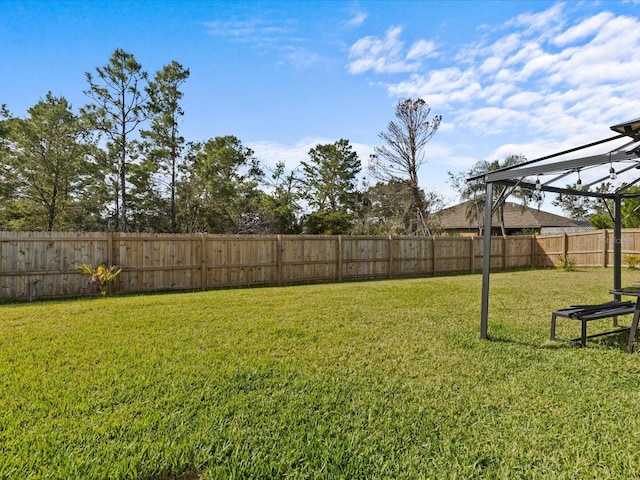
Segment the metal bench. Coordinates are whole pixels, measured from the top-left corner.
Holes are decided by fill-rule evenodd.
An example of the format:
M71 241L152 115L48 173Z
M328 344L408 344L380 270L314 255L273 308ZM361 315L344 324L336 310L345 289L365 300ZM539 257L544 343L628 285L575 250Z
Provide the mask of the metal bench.
M620 327L613 330L591 335L587 335L587 324L589 321L607 318L613 318L614 323L614 327L617 327L617 317L620 316L634 313L636 307L635 302L614 300L606 303L593 305L576 305L552 313L551 322L551 341L557 340L555 332L556 330L557 317L562 317L581 321L581 337L569 340L568 341L574 343L579 341L582 347L586 346L587 339L616 333L630 330L630 327Z

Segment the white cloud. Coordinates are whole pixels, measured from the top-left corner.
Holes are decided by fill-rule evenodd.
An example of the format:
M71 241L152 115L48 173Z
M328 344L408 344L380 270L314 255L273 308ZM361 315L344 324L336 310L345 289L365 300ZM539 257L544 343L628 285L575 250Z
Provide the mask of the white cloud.
M496 81L491 84L487 85L484 89L484 95L487 104L494 105L501 104L508 96L517 91L517 87L511 82L507 81L499 82L501 81Z
M349 27L356 27L361 25L365 22L368 17L367 13L363 11L356 11L353 15L345 24Z
M284 162L287 169L292 170L299 166L301 162L307 159L309 150L320 143L331 143L327 140L322 138L306 138L293 145L287 145L275 142L254 142L247 145L254 151L257 158L263 163L269 166L273 167L279 162Z
M408 52L404 53L404 43L400 38L402 27L395 26L388 29L383 37L367 36L356 41L350 48L349 57L352 61L347 66L349 72L353 74L360 74L371 70L377 73L399 73L416 71L421 66L420 59L434 55L436 47L432 42L421 40L415 43Z
M349 52L349 57L356 59L349 64L348 68L351 73L357 74L372 70L378 73L401 72L407 71L406 67L401 60L400 54L403 44L398 38L403 28L399 27L393 27L386 31L385 37L381 39L373 36L368 36L360 39L353 44Z
M519 144L515 143L508 143L501 145L487 155L487 159L496 160L494 159L502 160L511 155L524 155L527 160L532 160L536 158L541 157L547 154L551 151L556 151L557 145L552 146L550 151L546 145L542 145L538 142L534 142L530 143L523 143Z
M436 50L436 46L434 42L430 41L420 40L413 45L409 51L406 56L407 60L411 60L418 59L426 57L433 56Z
M281 25L272 24L263 19L253 18L255 19L241 20L219 21L204 22L204 24L207 30L210 35L229 37L241 40L254 40L257 38L271 37L277 35L289 33L289 30Z
M332 144L336 141L320 137L304 138L293 145L288 145L275 142L254 142L246 145L255 152L256 157L262 163L273 169L278 162L284 162L287 170L289 171L293 170L299 166L301 162L309 159L309 151L313 148L320 144ZM354 142L350 142L350 144L358 155L362 163L364 169L368 161L369 155L373 153L373 147L369 145Z
M441 108L450 104L470 101L484 95L477 76L473 70L462 71L457 68L449 68L435 71L427 77L419 75L414 75L407 81L389 86L389 91L393 96L406 97L421 97L434 107Z
M480 73L486 74L490 74L500 70L503 64L504 60L503 58L493 56L488 58L482 62L478 69Z
M517 52L520 47L522 42L521 35L517 33L513 33L499 39L491 44L490 50L489 50L491 54L498 56L501 58L507 58L515 52Z
M613 123L638 116L640 101L633 94L640 86L640 19L623 16L615 16L607 11L570 23L562 5L558 4L540 13L520 15L506 25L505 31L494 31L479 43L455 48L463 53L457 57L450 56L451 63L424 73L417 71L402 81L386 86L391 97L420 96L460 131L468 129L484 138L488 135L500 135L510 132L526 138L544 136L547 142L569 137L585 143L606 135L607 122Z
M545 38L551 38L555 36L557 32L561 31L565 23L564 4L560 3L556 3L551 7L543 12L533 13L527 13L519 15L510 22L506 23L523 29L523 33L527 35L534 34L538 34Z
M511 130L514 124L521 124L529 122L531 119L528 113L514 109L495 107L484 107L465 112L459 115L456 119L459 129L465 131L469 130L479 135L495 134Z
M591 36L599 31L606 23L610 21L613 16L610 12L603 12L587 19L579 24L569 28L564 32L555 37L552 41L552 43L562 46L577 42Z
M526 108L530 109L537 103L541 101L544 97L540 93L528 91L523 92L519 92L509 96L510 97L505 98L504 103L505 107L513 109L522 108Z
M277 64L289 64L299 70L307 69L319 60L319 55L300 45L307 43L306 38L298 36L294 22L286 19L271 20L266 18L253 18L244 20L214 21L203 24L207 27L209 35L226 38L230 41L243 43L252 45L257 51L266 52L275 59Z
M583 87L588 85L615 84L625 83L634 78L638 78L640 71L640 21L626 17L611 17L610 21L603 25L591 40L580 47L572 49L571 54L566 60L558 64L556 71L550 78L551 83L556 84L565 83L573 87Z
M316 54L302 47L294 46L286 46L281 49L283 53L284 62L293 65L296 69L301 70L307 69L317 62L318 62L320 57Z
M482 37L467 45L438 44L438 48L428 39L418 40L408 50L402 42L400 28L389 29L384 37L365 37L351 47L351 73L389 73L392 65L404 65L406 69L397 68L395 72L407 74L400 81L384 84L391 98L421 97L428 102L434 112L445 116L440 131L428 147L427 157L439 166L423 174L422 184L430 188L444 169L467 169L480 159L503 159L510 154L522 154L532 159L612 136L608 126L640 116L640 55L640 18L610 13L605 2L595 13L587 15L576 7L559 3L541 12L520 15L511 21L485 29ZM450 145L454 148L438 148L439 142Z

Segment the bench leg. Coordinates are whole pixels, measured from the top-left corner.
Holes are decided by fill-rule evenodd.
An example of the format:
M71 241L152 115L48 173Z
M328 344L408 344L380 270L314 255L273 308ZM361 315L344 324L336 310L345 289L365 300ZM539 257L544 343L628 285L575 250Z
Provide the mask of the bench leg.
M586 347L587 335L587 321L583 319L582 321L581 319L581 343L582 347Z
M553 341L555 341L556 337L555 338L556 324L556 320L557 316L556 313L552 313L551 322L550 340Z
M638 326L639 319L640 315L640 309L638 305L635 311L629 333L629 337L628 341L627 350L628 353L633 353L635 337ZM640 302L640 297L638 301Z

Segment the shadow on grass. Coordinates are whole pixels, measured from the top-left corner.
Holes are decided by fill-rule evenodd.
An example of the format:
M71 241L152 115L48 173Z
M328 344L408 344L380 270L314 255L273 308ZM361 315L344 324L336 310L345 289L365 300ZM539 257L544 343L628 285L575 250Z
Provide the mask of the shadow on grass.
M579 339L568 340L564 339L559 339L552 341L548 339L541 343L528 340L522 340L496 335L489 335L488 340L492 342L521 346L535 349L552 350L561 350L581 348ZM619 349L626 352L629 336L629 331L621 331L593 339L588 339L587 344L587 348L592 347L603 347L607 349Z
M619 348L626 351L629 338L629 331L624 331L613 334L601 337L591 340L592 343L611 349Z
M548 340L541 342L535 342L531 340L513 339L515 338L506 337L498 335L489 335L488 338L489 342L501 343L520 346L527 347L535 349L556 349L564 347L562 346L571 347L565 342L552 342Z
M199 480L202 478L199 470L195 468L192 468L178 474L161 474L146 476L141 477L142 480Z
M0 306L22 307L26 308L30 306L51 303L55 304L83 302L102 301L105 299L113 299L137 297L148 297L172 295L190 294L195 293L205 293L200 289L184 289L168 290L164 290L120 293L118 292L111 292L107 295L103 296L99 293L95 293L84 295L44 298L35 298L31 301L27 300L12 300L0 301ZM212 289L206 291L214 291Z

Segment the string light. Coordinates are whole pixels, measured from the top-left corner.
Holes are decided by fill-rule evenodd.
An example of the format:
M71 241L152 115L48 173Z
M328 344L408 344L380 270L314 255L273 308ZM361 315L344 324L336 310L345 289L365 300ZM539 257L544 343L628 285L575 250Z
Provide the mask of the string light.
M611 180L615 180L617 177L617 175L613 167L611 160L611 153L609 153L610 166L609 173L609 177Z
M535 188L537 191L541 191L542 187L539 177L538 177L535 184Z

